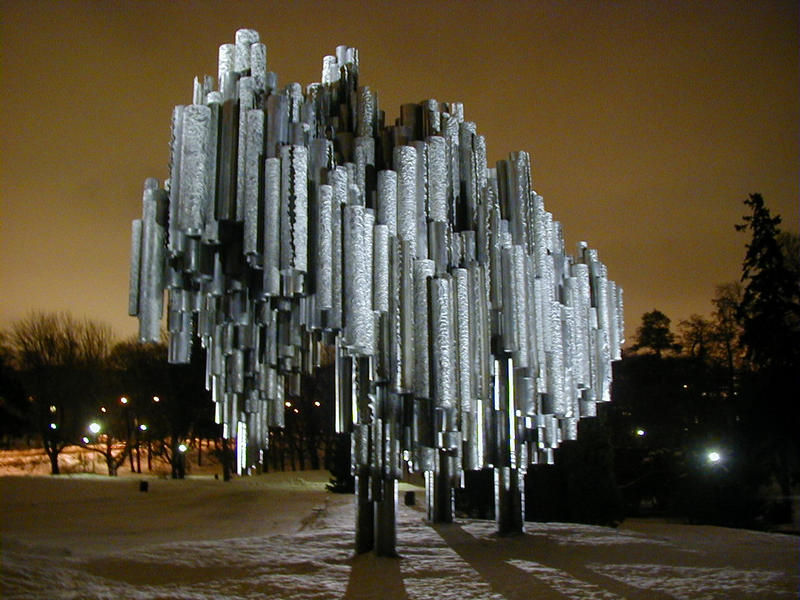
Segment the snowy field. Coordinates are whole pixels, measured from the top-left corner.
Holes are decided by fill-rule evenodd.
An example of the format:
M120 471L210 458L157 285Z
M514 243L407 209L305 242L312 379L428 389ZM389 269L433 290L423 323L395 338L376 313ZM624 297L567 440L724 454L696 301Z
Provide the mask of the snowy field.
M353 496L326 494L327 472L275 473L225 482L203 474L181 481L151 477L148 492L139 492L140 475L111 478L102 475L0 476L2 551L2 598L7 599L310 599L588 599L774 599L798 597L798 538L786 535L645 521L628 521L619 529L567 524L527 524L526 535L499 539L491 522L460 519L456 524L430 527L423 522L421 490L417 488L417 507L398 507L398 560L352 555Z

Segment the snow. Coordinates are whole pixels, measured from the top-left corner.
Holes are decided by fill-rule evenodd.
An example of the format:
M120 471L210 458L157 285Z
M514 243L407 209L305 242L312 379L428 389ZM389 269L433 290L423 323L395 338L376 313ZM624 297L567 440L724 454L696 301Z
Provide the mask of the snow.
M0 531L2 535L2 597L6 599L223 599L290 598L302 600L337 598L366 599L543 599L614 600L622 598L687 599L797 598L799 539L785 535L641 520L627 522L619 529L559 523L527 523L524 536L498 537L491 522L473 520L430 526L423 521L422 489L403 483L400 490L415 489L418 506L398 505L398 559L353 554L353 496L326 494L327 473L304 471L268 474L225 482L208 475L194 475L183 481L130 475L114 478L98 475L0 476ZM149 492L138 491L141 479L149 480Z
M728 598L734 593L743 594L747 597L770 597L764 593L781 580L781 573L777 571L753 569L743 570L721 567L705 567L671 566L656 564L615 564L613 565L589 565L593 570L640 589L656 589L666 592L675 599L684 600Z

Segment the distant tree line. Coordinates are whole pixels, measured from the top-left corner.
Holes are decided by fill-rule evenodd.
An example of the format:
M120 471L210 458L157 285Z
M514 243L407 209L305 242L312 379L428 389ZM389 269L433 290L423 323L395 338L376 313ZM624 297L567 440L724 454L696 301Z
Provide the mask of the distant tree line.
M114 343L109 327L95 321L77 319L66 313L32 313L0 333L0 439L6 448L25 439L40 444L48 458L52 475L63 471L59 458L67 447L77 447L102 457L110 476L128 461L133 472L151 471L156 466L166 465L174 478L185 476L187 449L201 463L212 458L219 462L227 479L235 469L233 443L222 438L222 428L215 423L214 405L205 385L205 351L196 341L189 365L168 364L165 343L139 343L136 339ZM316 378L303 377L300 397L286 396L286 429L270 431L270 448L267 453L266 468L283 469L321 468L320 459L333 442L331 427L332 367L327 365Z
M717 286L710 318L694 315L678 324L677 334L670 329L671 320L658 309L644 314L630 349L614 367L613 403L606 408L614 452L615 476L629 515L645 511L683 516L697 522L755 526L789 521L792 495L797 495L800 482L800 249L797 234L779 230L780 218L771 216L761 196L753 193L745 203L749 211L737 229L749 236L740 281Z

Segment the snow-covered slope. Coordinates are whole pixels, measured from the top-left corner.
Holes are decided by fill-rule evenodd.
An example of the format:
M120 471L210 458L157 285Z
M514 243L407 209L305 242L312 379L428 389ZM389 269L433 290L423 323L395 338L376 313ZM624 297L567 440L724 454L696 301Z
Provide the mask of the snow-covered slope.
M150 478L148 492L139 492L139 478L92 476L32 477L0 477L3 598L90 599L283 599L364 598L387 599L599 599L694 599L797 598L798 586L798 538L730 529L637 521L627 523L619 530L581 525L528 523L525 536L498 539L491 522L467 520L432 527L424 524L419 489L417 506L398 508L398 544L401 560L352 555L352 497L325 493L326 472L296 472L271 474L225 482L206 476L179 481Z

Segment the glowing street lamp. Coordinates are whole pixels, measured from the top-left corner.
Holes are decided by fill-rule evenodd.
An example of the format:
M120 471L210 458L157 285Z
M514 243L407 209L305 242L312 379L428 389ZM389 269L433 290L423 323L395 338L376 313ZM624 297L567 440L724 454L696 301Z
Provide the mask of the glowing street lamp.
M178 446L178 451L182 453L185 453L187 449L187 448L186 444L182 443Z
M92 422L89 426L88 428L90 432L94 435L97 435L101 430L101 425L96 422Z
M145 432L143 431L147 431L148 427L146 424L140 424L139 426L139 430Z
M642 437L646 435L646 431L644 429L640 428L637 428L635 432L637 436Z
M120 399L120 403L124 405L127 405L129 401L127 397L123 396Z
M722 455L716 450L712 450L707 453L707 461L711 464L715 464L719 463L722 459Z

